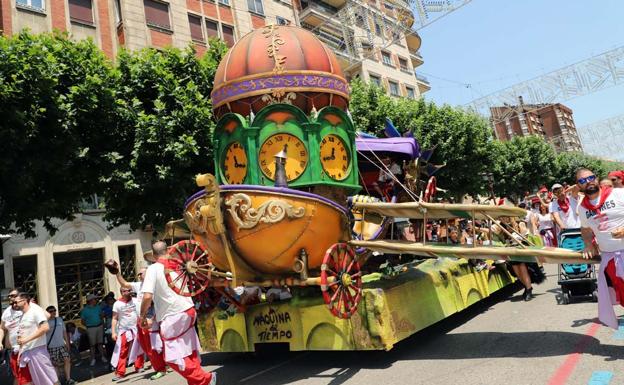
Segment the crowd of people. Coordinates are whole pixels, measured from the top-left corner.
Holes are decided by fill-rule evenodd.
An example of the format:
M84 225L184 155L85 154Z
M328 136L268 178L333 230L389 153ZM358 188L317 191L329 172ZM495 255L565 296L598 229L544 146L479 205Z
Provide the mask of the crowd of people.
M150 378L154 380L165 376L169 368L183 376L189 385L216 385L216 373L206 372L201 368L199 339L195 328L196 312L192 299L175 293L168 285L165 275L165 268L169 263L166 242L154 242L152 253L146 253L145 258L151 264L148 268L140 270L136 281L128 282L113 268L108 269L117 276L121 289L119 298L107 296L100 305L95 295L88 295L86 305L79 314L89 343L90 365L95 365L97 351L103 363L109 363L105 346L105 335L109 333L114 345L110 362L115 372L114 381L118 381L125 377L129 365L133 364L136 372L142 372L145 361L149 359L154 373ZM83 336L74 323L65 324L53 305L44 310L34 302L28 293L17 288L10 291L8 297L10 305L2 314L0 326L0 350L4 349L5 333L10 351L10 366L14 379L14 385L56 385L62 383L58 380L64 376L64 383L70 385L76 383L71 377L71 360L73 355L80 365L80 347Z
M65 324L53 305L44 310L32 300L29 294L19 289L10 290L8 297L11 305L2 313L0 328L0 351L4 348L3 342L7 340L10 351L10 367L14 377L14 385L56 385L63 376L67 385L76 383L71 377L72 357L81 363L80 346L83 339L88 339L90 366L95 365L97 352L102 362L108 362L105 340L110 340L113 346L109 347L110 363L115 370L114 382L124 378L129 365L134 365L134 371L141 373L148 358L155 373L149 378L157 379L167 374L168 367L183 376L190 385L216 385L216 374L202 370L199 354L200 346L195 328L196 310L192 299L175 293L167 282L165 274L171 268L166 243L160 241L153 244L152 252L144 256L150 267L140 269L136 281L128 282L114 265L106 265L120 284L120 294L117 298L110 292L100 304L96 295L89 295L80 315L85 337L73 322ZM585 245L584 258L602 255L598 275L599 318L604 324L617 329L619 325L611 304L624 302L624 172L612 172L606 180L601 180L589 169L578 169L574 185L554 183L549 190L543 186L535 196L527 195L518 205L528 209L526 217L517 219L506 217L486 222L463 220L429 221L425 233L429 241L460 245L494 245L530 243L529 237L541 237L544 245L555 246L563 230L580 228ZM527 302L533 298L532 285L544 279L543 273L537 264L511 263L512 270L525 287L523 297ZM236 293L245 301L262 297L261 290L252 288L247 292ZM472 266L477 270L492 267L482 261L475 261Z

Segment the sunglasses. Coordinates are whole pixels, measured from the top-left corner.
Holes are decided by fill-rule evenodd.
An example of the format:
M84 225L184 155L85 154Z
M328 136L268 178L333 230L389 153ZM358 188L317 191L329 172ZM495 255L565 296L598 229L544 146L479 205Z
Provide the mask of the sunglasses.
M616 178L611 178L610 180L613 182L617 182L619 180Z
M589 182L592 182L596 180L596 176L594 175L589 175L591 176L586 176L588 177L578 179L577 182L580 184L585 184Z
M56 309L48 309L46 310L50 313L56 312Z

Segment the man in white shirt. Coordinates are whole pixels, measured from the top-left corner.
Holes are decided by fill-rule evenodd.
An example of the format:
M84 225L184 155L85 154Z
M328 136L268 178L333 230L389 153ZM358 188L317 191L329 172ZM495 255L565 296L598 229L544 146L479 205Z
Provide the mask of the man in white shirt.
M157 372L149 378L152 380L156 380L167 374L163 353L162 342L158 333L158 327L157 323L153 323L151 328L148 329L140 327L137 323L137 336L138 346L133 345L130 355L130 361L135 360L139 363L143 363L143 353L147 354L154 370ZM115 275L118 281L123 289L128 289L137 294L136 300L137 320L139 315L143 296L141 289L146 271L146 268L141 268L137 276L137 281L133 282L129 282L124 279L116 262L111 261L104 265ZM146 253L143 257L149 262L155 262L151 253ZM153 318L153 306L148 313L149 318Z
M613 304L619 303L624 306L624 243L624 189L618 188L600 188L597 176L589 169L579 169L576 174L577 183L580 189L585 195L579 206L579 215L581 223L581 230L585 247L582 255L588 259L598 255L601 257L598 275L598 301L599 319L606 325L615 329L619 327L617 318L613 309Z
M193 302L190 297L184 297L176 293L169 287L165 275L165 266L170 267L171 262L168 257L166 242L159 241L153 244L153 256L157 258L157 262L148 267L141 290L143 294L140 316L141 327L150 328L147 314L153 300L156 321L160 323L160 332L165 348L165 360L169 366L185 378L189 385L216 385L216 374L203 371L199 355L200 344L194 325L196 318L196 314Z
M6 331L9 343L9 345L5 347L11 349L10 360L10 367L14 378L13 385L18 385L18 361L19 346L17 343L17 335L19 323L23 313L17 306L16 299L19 292L19 289L14 288L9 292L8 297L10 304L2 313L0 325L0 350L4 349L3 343Z
M116 342L111 362L111 364L115 369L116 376L111 380L116 381L122 379L125 375L130 351L137 336L137 313L136 308L139 304L133 299L130 288L121 288L121 298L116 301L113 306L112 328L112 339ZM143 360L137 360L135 364L135 368L137 372L141 372L143 367Z
M549 212L551 215L553 221L557 227L557 236L562 230L580 228L581 223L577 212L579 190L577 185L573 186L566 191L561 184L557 183L552 186L552 191L554 198L549 205Z
M30 302L30 296L26 293L22 292L18 294L16 301L17 307L24 313L19 322L17 342L19 346L18 361L18 380L20 384L55 385L59 384L58 377L55 369L51 362L46 346L46 334L49 329L47 316L44 310L36 304Z

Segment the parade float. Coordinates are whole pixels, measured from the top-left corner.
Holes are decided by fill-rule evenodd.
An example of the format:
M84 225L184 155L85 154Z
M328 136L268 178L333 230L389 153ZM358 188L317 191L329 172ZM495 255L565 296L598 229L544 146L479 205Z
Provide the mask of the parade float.
M230 49L216 71L212 100L217 123L214 133L214 174L198 175L196 184L203 189L187 199L183 220L170 223L171 234L188 234L188 239L172 244L169 255L175 266L165 272L171 288L183 295L193 297L199 310L198 327L203 348L208 351L239 352L254 351L259 344L286 343L291 350L358 350L389 349L400 340L485 298L514 280L503 265L477 272L465 260L441 256L498 259L512 255L527 256L527 249L511 248L511 252L456 248L426 243L427 221L436 218L481 218L494 221L501 216L525 216L524 209L471 205L455 206L430 203L438 188L426 164L431 152L422 151L414 138L358 138L348 111L349 88L334 54L309 31L289 26L267 26L247 34ZM387 198L355 195L375 183L382 167L381 154L390 155L401 162L406 173L400 192L387 190ZM257 303L242 301L240 293L255 288L258 293L272 288L288 293L288 300L269 302L259 295ZM399 228L413 236L398 241ZM237 311L223 311L224 302Z

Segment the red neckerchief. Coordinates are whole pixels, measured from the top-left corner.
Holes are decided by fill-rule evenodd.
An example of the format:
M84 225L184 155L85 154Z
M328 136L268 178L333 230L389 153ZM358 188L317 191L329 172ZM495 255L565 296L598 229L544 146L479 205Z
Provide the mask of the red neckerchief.
M602 206L611 193L613 189L609 187L605 187L607 188L601 188L600 191L600 198L598 203L599 204L595 206L591 204L589 196L585 195L584 199L582 200L581 205L587 209L587 210L595 212L599 212L599 208L602 207Z
M157 262L163 264L165 268L166 269L175 270L175 269L177 265L172 259L165 257L160 257Z
M567 195L564 194L564 200L562 201L558 199L557 201L559 206L564 213L567 213L569 209L569 200L567 196Z

